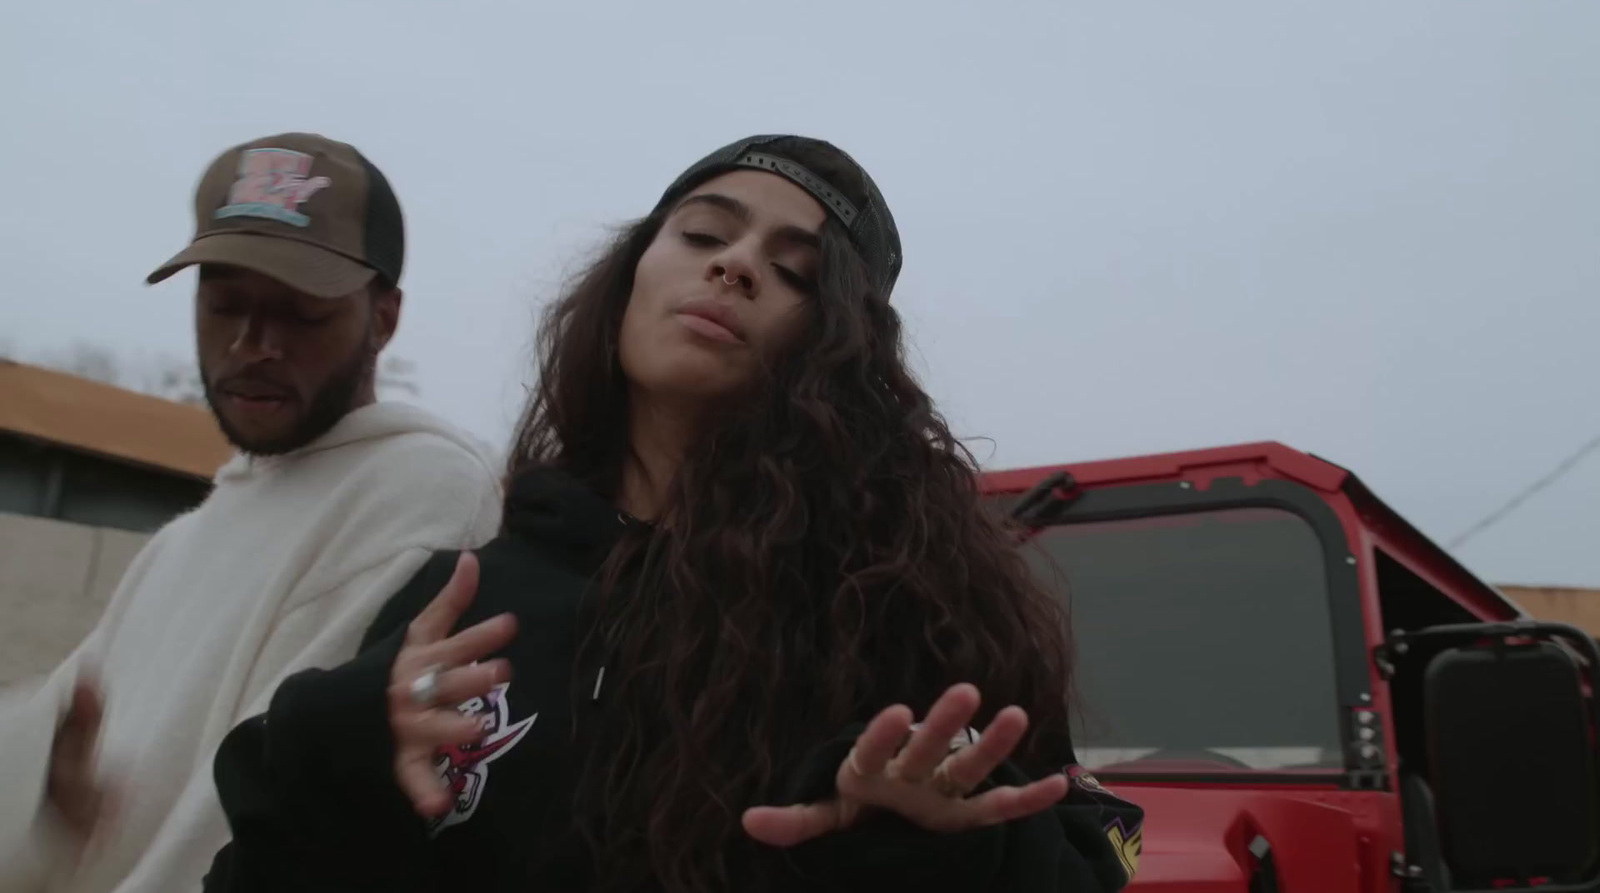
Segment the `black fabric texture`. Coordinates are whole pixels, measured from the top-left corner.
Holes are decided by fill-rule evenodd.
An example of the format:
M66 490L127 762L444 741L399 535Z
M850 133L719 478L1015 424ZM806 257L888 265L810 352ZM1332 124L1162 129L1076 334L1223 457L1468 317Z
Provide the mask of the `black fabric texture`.
M365 171L367 179L367 200L363 231L365 261L392 285L399 285L404 262L405 244L403 217L397 197L385 175L363 155L357 152L357 157Z

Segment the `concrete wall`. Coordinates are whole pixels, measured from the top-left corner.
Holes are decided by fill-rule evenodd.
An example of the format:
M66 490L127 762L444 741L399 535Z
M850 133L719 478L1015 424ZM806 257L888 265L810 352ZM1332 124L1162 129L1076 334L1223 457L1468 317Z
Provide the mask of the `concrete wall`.
M80 642L97 621L124 570L149 537L145 534L22 515L0 514L0 689L48 672Z

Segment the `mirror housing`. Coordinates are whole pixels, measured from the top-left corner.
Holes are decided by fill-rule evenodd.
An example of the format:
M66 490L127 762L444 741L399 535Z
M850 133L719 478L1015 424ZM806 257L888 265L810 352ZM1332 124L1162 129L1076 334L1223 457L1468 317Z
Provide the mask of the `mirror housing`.
M1600 650L1584 632L1561 624L1513 623L1447 626L1401 634L1400 652L1427 642L1420 650L1430 655L1422 672L1426 782L1435 802L1437 852L1453 890L1539 889L1544 892L1600 890L1600 752L1597 748L1596 692L1600 692Z

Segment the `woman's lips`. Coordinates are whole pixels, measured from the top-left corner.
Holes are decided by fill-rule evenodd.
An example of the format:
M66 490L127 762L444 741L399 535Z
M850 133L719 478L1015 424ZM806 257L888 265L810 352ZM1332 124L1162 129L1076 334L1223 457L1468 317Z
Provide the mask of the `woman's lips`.
M742 344L744 340L730 328L718 321L689 311L680 311L677 315L678 321L691 331L709 339L724 343L735 344Z

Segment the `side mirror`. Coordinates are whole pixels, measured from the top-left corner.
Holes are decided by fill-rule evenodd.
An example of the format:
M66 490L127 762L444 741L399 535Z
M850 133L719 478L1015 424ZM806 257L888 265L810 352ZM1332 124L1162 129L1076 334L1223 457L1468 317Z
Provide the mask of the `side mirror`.
M1436 805L1439 850L1455 890L1500 890L1534 887L1547 891L1600 889L1600 760L1597 756L1595 695L1600 659L1592 638L1562 625L1521 623L1437 628L1408 634L1407 639L1443 638L1463 641L1434 653L1423 675L1423 721L1428 779Z

